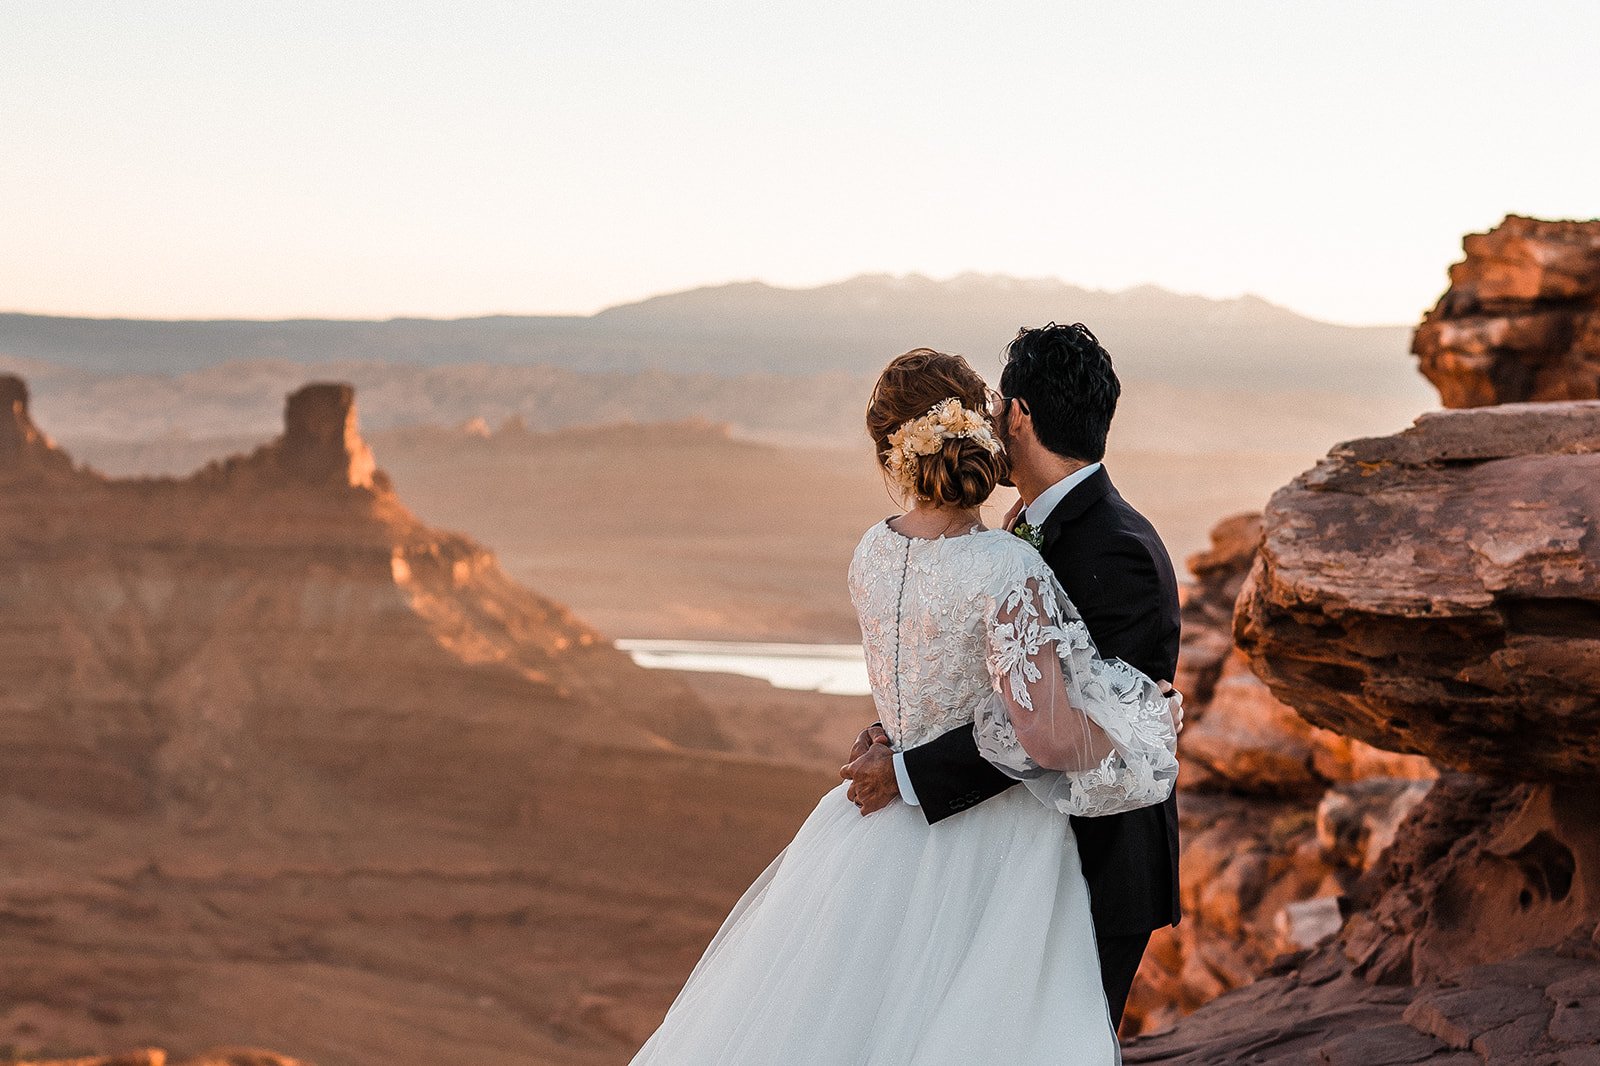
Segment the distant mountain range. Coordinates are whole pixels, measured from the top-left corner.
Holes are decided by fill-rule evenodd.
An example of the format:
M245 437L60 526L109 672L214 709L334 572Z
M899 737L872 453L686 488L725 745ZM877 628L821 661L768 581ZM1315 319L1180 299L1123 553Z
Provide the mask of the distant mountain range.
M722 376L769 374L806 377L822 373L871 374L901 350L923 345L961 352L991 378L1003 347L1019 326L1054 320L1087 322L1113 354L1124 377L1180 386L1323 390L1368 394L1415 386L1415 371L1407 354L1408 326L1354 327L1318 322L1254 297L1217 301L1147 286L1116 292L1089 290L1058 282L971 274L940 282L919 276L866 275L812 289L788 289L752 282L701 288L610 308L591 316L499 316L463 319L317 320L136 320L0 314L0 355L98 373L178 374L236 361L286 361L301 364L374 361L425 366L477 363L620 372L648 370Z

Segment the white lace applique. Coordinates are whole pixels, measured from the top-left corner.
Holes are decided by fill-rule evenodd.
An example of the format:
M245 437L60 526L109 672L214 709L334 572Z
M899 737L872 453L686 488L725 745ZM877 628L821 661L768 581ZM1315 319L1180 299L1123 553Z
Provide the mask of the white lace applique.
M980 752L1005 773L1024 782L1043 803L1070 815L1104 815L1162 802L1176 780L1175 739L1166 699L1152 680L1118 660L1100 660L1085 624L1036 550L1006 532L989 531L935 540L907 539L880 522L863 537L850 567L850 591L861 622L869 676L880 717L897 750L922 744L953 728L973 723ZM1037 750L1049 750L1055 770L1033 759L1018 733L1019 725Z

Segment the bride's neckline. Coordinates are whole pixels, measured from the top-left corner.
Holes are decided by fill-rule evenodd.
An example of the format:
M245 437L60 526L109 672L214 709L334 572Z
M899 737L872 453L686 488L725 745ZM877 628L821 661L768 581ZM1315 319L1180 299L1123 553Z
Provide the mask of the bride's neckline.
M941 541L951 541L976 536L984 533L999 532L1005 531L975 526L961 533L953 535L941 534L937 537L927 537L910 535L897 530L890 524L894 519L904 517L903 515L896 515L883 519L881 526L895 536L906 541L929 543L937 543Z

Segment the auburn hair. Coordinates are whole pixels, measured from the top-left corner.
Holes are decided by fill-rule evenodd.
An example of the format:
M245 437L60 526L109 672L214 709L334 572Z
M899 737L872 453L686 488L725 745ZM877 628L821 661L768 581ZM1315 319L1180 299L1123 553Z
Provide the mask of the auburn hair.
M926 414L941 401L954 396L968 409L987 416L988 392L983 380L962 357L919 347L894 358L884 370L874 386L866 412L866 428L875 446L879 465L884 468L891 448L888 437L903 425ZM944 506L969 508L981 505L1008 471L1003 453L994 455L976 440L965 438L945 439L939 452L918 457L911 481L916 498Z

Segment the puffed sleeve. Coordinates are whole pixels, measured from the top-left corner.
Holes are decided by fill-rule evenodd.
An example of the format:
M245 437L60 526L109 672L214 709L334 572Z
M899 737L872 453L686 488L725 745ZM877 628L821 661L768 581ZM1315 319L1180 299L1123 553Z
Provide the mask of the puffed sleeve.
M1037 564L1017 568L988 598L988 668L995 695L978 712L973 729L981 754L1005 774L1023 782L1040 801L1065 814L1083 816L1109 815L1163 802L1175 786L1178 765L1172 707L1156 682L1118 659L1101 659L1079 614L1041 559Z

